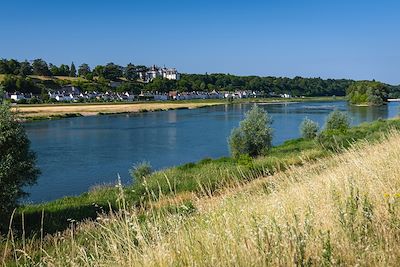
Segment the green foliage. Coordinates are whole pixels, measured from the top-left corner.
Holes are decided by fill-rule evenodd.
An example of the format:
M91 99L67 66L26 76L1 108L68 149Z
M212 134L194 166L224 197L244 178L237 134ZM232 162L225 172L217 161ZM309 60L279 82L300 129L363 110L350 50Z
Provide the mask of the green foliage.
M8 75L7 74L2 82L2 85L5 91L9 92L13 92L18 91L22 93L32 93L36 94L40 93L41 89L29 78L25 78L21 76Z
M17 205L19 199L27 195L23 190L24 186L33 185L36 181L40 172L36 167L36 159L35 155L30 149L30 143L23 127L17 120L16 116L10 110L8 105L2 104L0 107L0 189L0 225L4 225L7 220L7 216Z
M346 89L347 99L353 104L363 104L374 105L379 106L386 102L388 97L389 91L390 88L386 85L382 83L373 81L361 81L359 82L355 82L349 86L347 90Z
M131 63L129 63L125 68L123 74L124 77L128 80L136 80L138 77L138 75L136 67Z
M140 182L146 179L152 172L152 168L149 162L144 161L139 163L134 164L134 165L130 171L129 171L131 175L135 182Z
M319 124L311 120L306 117L302 122L300 125L300 130L301 136L305 139L312 139L316 137L319 130Z
M48 65L44 60L40 59L34 59L32 65L33 70L33 74L37 75L46 76L50 76L51 74L50 69L49 71Z
M76 77L76 68L73 62L71 64L69 76L72 77Z
M232 156L236 158L243 154L247 154L253 157L261 155L265 155L272 146L272 130L271 125L272 121L268 114L261 108L255 105L254 105L252 109L246 113L244 120L240 122L240 127L233 129L233 130L229 139L229 144Z
M122 67L117 65L113 63L107 63L103 70L102 77L109 80L115 81L122 77Z
M86 77L87 75L91 73L91 71L89 65L85 63L81 64L78 68L78 75L82 77Z
M339 131L343 132L347 131L350 127L350 120L349 116L345 113L338 110L335 110L328 115L325 126L325 130L330 131Z

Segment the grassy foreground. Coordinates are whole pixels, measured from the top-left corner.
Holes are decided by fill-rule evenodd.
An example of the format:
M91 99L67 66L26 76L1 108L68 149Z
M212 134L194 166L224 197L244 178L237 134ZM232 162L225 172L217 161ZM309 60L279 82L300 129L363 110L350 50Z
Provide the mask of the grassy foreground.
M72 226L64 233L19 243L13 242L10 232L2 259L11 259L7 263L54 266L242 266L310 266L352 265L371 266L398 266L400 259L400 144L400 133L392 132L380 143L360 142L344 153L331 155L321 160L305 163L301 166L289 167L286 171L263 177L246 183L242 181L209 197L194 198L190 205L181 201L180 194L174 192L168 201L175 204L176 209L158 209L157 203L165 201L165 197L161 197L158 202L145 209L128 204L128 196L122 187L117 187L120 211L109 214L99 215L96 220Z
M260 177L267 176L283 171L292 166L298 166L324 158L334 153L325 149L312 140L297 139L288 141L278 147L273 147L268 156L254 159L244 157L237 160L231 158L205 159L196 163L189 163L184 165L155 172L143 183L135 183L123 188L128 205L146 209L151 206L164 207L175 209L175 205L169 203L168 198L179 196L180 201L191 207L194 198L205 196L217 195L226 188L254 180ZM13 223L18 232L22 233L22 221L24 221L24 232L28 235L36 234L41 231L45 234L64 230L69 227L71 221L81 221L87 219L95 219L100 212L119 209L118 198L118 189L114 186L101 186L92 189L88 192L79 196L63 198L46 203L23 206L17 210ZM400 130L400 120L379 120L372 123L364 123L359 126L351 128L341 140L347 145L355 141L365 139L370 141L379 140L383 134L388 132L392 129Z

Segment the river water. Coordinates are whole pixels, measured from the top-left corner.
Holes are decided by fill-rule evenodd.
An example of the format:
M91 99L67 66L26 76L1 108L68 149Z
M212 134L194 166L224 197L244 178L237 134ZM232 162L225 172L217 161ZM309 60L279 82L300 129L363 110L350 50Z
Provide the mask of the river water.
M132 114L70 118L58 120L34 122L25 124L32 148L37 154L38 164L42 172L37 184L26 189L31 195L24 201L34 203L51 200L65 196L76 195L86 191L92 186L116 182L118 173L126 184L130 181L128 170L133 164L144 160L149 161L155 170L200 160L206 157L216 158L229 155L227 140L233 127L237 127L244 114L254 104L235 104L214 106L191 110L177 110ZM348 112L352 120L353 125L382 118L390 118L399 115L399 103L393 103L380 107L353 107L342 101L331 101L329 102L315 102L260 104L273 118L274 137L273 144L278 145L286 140L299 137L299 125L305 116L317 122L322 126L327 116L332 110L337 109Z

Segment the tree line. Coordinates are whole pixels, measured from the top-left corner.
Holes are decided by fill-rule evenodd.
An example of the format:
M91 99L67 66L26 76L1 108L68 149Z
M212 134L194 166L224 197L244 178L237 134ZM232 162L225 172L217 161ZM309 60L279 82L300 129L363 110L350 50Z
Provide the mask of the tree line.
M70 83L81 88L86 91L129 91L135 93L146 91L164 93L175 90L180 92L203 91L226 91L245 90L262 92L266 97L285 93L294 96L345 96L348 89L356 81L348 79L329 79L296 77L292 78L280 77L239 76L228 74L182 74L179 81L157 78L147 84L138 80L140 72L146 71L150 68L143 65L136 65L132 63L122 66L111 62L104 65L97 65L92 70L89 64L84 63L76 67L73 61L70 65L62 64L58 66L47 62L41 59L36 59L30 62L26 60L21 62L14 59L0 59L0 74L7 74L2 83L6 91L11 91L15 90L34 93L48 89L56 89L66 83ZM65 81L59 80L55 82L36 80L30 75L47 76L58 76L81 77L82 79ZM388 85L389 95L400 96L400 88ZM110 88L109 81L121 81L118 88Z

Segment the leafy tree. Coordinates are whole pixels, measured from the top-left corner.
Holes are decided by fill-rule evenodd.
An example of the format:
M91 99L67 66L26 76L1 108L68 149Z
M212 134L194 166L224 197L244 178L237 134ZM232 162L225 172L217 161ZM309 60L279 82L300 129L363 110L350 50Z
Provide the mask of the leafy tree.
M272 145L272 139L273 131L271 126L272 120L268 114L261 108L255 105L252 109L245 114L245 119L241 121L239 127L232 130L231 135L229 139L229 143L232 156L236 158L243 154L247 154L253 157L266 154Z
M78 75L82 77L86 77L87 75L91 73L91 71L89 65L85 63L81 64L78 68Z
M40 59L34 59L32 65L33 70L33 74L43 76L50 76L51 74L51 73L46 62L44 60Z
M106 79L114 81L121 77L122 77L122 67L117 65L113 63L108 63L104 68L103 73L103 77Z
M22 76L24 76L31 75L33 72L31 64L27 61L25 59L25 61L20 63L19 73L18 74Z
M69 66L65 64L61 64L59 68L59 72L58 75L61 76L69 76L70 74L70 68Z
M20 77L12 75L6 75L2 83L4 88L7 92L11 92L18 91L24 93L36 93L40 92L40 90L36 84L32 82L32 80L28 78Z
M123 74L126 79L131 80L136 80L138 78L138 74L135 65L134 65L130 63L124 68L124 72Z
M119 86L116 89L117 92L131 92L135 94L140 94L141 90L143 90L143 85L142 83L132 82L126 82L124 83L123 83Z
M98 65L94 68L93 73L94 75L98 77L104 77L104 69L105 67L101 65Z
M8 220L8 216L17 205L19 199L27 195L23 188L29 185L33 185L36 181L40 173L39 169L36 166L36 158L34 153L30 148L30 142L22 125L17 121L17 117L10 109L8 105L4 104L0 106L0 193L0 221L2 226Z
M8 59L1 59L0 62L0 74L10 74L8 67L7 60Z
M129 171L131 175L135 182L140 182L144 180L152 173L152 168L149 162L145 161L142 162L134 164L134 166Z
M300 125L300 130L301 136L305 139L312 139L316 137L319 129L319 124L311 120L306 117L302 122Z
M20 63L17 60L13 59L9 59L7 63L9 72L10 74L17 75L19 74L20 67Z
M5 94L6 93L3 85L0 85L0 104L2 104L4 100Z
M350 120L349 116L345 113L338 110L335 110L328 115L325 126L325 130L330 131L330 130L346 132L350 127Z
M52 76L61 76L60 74L60 70L57 66L50 63L49 64L49 69L51 73Z
M76 77L76 68L73 62L71 64L69 76L72 77Z

